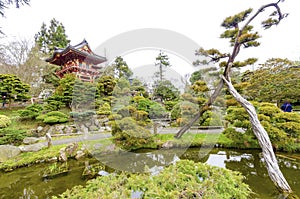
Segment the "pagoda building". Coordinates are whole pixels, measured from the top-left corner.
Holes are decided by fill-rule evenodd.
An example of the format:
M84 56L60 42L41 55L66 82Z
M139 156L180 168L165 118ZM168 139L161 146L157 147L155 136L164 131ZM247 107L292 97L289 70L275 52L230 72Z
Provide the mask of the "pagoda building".
M93 82L96 78L100 76L100 70L103 66L98 65L104 62L107 61L106 58L93 53L89 45L85 39L82 42L74 46L69 45L64 49L56 48L52 56L45 61L55 65L61 66L60 70L56 72L56 75L63 79L65 74L72 73L77 75L75 76L83 81Z

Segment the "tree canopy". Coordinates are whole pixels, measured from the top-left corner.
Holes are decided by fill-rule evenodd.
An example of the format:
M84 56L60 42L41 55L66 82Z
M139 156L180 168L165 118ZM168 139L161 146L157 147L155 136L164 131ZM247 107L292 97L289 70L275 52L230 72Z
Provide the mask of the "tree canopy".
M261 101L268 102L276 102L278 103L287 100L292 101L290 102L297 101L300 97L300 68L294 66L293 62L286 59L274 58L268 60L258 69L254 71L245 73L243 77L243 84L245 85L244 92L251 100Z
M1 0L0 3L0 15L4 16L4 11L7 7L8 8L9 5L15 5L16 7L17 8L18 8L23 5L25 4L29 5L30 0Z
M30 98L30 97L28 94L30 87L28 84L23 83L20 79L20 78L15 75L11 74L0 74L0 90L2 94L3 95L7 96L7 98L9 101L14 100L22 100Z
M70 42L67 37L64 25L60 22L54 18L50 21L50 26L48 27L44 22L42 25L40 30L35 36L35 41L39 46L41 51L46 54L51 54L55 49L56 48L65 48Z

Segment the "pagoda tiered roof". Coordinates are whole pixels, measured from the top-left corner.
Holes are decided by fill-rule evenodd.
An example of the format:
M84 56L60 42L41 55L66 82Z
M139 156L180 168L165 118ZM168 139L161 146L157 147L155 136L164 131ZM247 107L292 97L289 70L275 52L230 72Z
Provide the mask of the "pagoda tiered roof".
M48 62L55 65L61 66L60 70L55 73L61 78L66 74L71 73L76 74L77 77L84 81L91 81L91 82L95 80L95 78L99 77L100 73L99 69L103 68L100 64L108 60L104 57L100 56L94 53L91 49L86 40L83 40L82 42L74 46L70 45L63 49L59 48L56 48L51 57L45 60Z
M52 64L62 66L67 62L74 59L78 58L81 60L85 60L85 61L96 65L104 62L107 61L106 58L93 53L87 41L84 39L82 42L74 46L70 45L63 49L57 47L53 53L52 57L46 59L46 61Z

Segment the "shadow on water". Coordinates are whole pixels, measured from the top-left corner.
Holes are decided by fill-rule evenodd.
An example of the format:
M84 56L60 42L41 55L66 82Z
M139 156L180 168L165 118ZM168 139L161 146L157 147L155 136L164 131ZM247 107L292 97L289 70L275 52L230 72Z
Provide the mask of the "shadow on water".
M198 162L205 162L208 164L241 172L245 177L245 183L249 184L253 192L252 198L273 199L277 199L281 198L273 184L270 180L262 158L260 151L251 150L237 150L215 149L211 150L208 154L201 154L198 148L187 149L183 155L182 151L174 149L170 150L144 150L136 151L136 160L132 154L128 156L125 154L117 154L105 156L102 162L107 164L113 168L120 168L137 172L143 172L147 166L148 171L155 174L165 166L175 162L180 159L189 159ZM0 178L0 198L38 198L40 199L49 198L53 195L57 195L77 185L85 185L85 181L82 177L82 173L85 166L83 161L70 160L68 163L71 170L68 175L46 180L42 178L42 173L49 164L45 164L35 165L30 167L20 168L8 173L1 173ZM284 154L277 154L281 169L293 190L298 195L300 195L300 155L295 154L291 155L282 153ZM96 161L94 158L88 161ZM115 166L111 164L116 164Z

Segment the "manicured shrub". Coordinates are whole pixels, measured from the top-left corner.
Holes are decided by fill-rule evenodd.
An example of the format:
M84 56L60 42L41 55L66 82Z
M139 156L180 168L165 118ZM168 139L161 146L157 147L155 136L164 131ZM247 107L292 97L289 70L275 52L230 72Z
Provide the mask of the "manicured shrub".
M254 105L258 114L258 117L262 125L265 129L269 136L273 146L275 148L286 151L292 151L296 149L295 141L300 138L300 115L296 113L292 113L282 112L278 107L273 104L269 103L263 103L253 102L253 106ZM230 130L225 130L225 135L237 143L242 143L243 138L245 142L252 142L250 139L256 140L252 130L252 127L247 114L243 107L229 107L227 110L226 120L231 123L232 126L237 127L243 128L245 131L244 135L241 135Z
M46 114L42 115L41 115L37 117L38 120L42 120L43 122L47 124L51 124L64 123L68 121L68 116L65 114L61 112L57 111L52 111Z
M10 118L4 115L0 115L0 129L3 128L4 128L8 127L11 123L11 122Z
M99 177L93 180L88 181L86 187L81 186L77 186L55 198L100 198L104 199L119 198L143 198L147 199L156 198L196 198L217 199L215 198L230 199L234 198L243 199L249 198L251 191L248 185L242 182L244 178L240 173L221 168L215 167L200 163L194 163L193 161L185 160L181 160L161 171L158 175L142 174L133 174L123 173L116 175L111 175Z
M97 112L98 115L107 116L111 114L111 108L109 104L109 103L106 102L101 105L100 106Z
M165 117L167 113L165 109L162 105L158 103L154 103L154 104L150 106L149 111L149 117L152 119L157 118L161 118Z
M23 110L19 110L18 112L21 119L34 119L39 116L43 109L43 106L39 104L33 104L28 106Z
M26 137L26 131L24 130L19 130L8 128L3 128L5 129L0 129L0 145L4 145L8 144L13 145L20 145L25 137Z
M126 150L132 150L140 148L152 142L153 142L153 140L151 132L147 129L139 125L137 121L130 117L125 117L125 118L110 123L112 126L112 134L114 137L113 139L116 144L121 148L125 149Z

